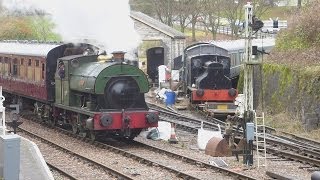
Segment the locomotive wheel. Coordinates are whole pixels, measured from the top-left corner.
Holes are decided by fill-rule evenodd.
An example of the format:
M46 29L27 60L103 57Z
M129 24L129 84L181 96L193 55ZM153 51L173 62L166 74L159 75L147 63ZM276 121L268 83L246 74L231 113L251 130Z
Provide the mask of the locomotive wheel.
M70 125L72 126L72 132L73 134L77 134L79 131L78 127L76 127L78 126L74 124Z
M87 132L79 132L79 136L83 138L85 138L87 134Z
M49 119L45 122L51 127L54 127L55 125L55 121L53 119Z
M52 111L51 113L49 110L48 115L45 119L46 124L51 127L54 127L55 125L55 121L53 117L52 116Z
M77 121L78 123L78 118L77 114L73 114L69 117L71 118L71 122L72 132L73 134L77 134L79 131L78 125Z
M132 131L130 136L126 138L129 140L132 141L135 137L139 135L142 130L143 129L136 129Z
M94 131L90 130L89 135L89 137L91 141L95 141L96 139L97 133Z

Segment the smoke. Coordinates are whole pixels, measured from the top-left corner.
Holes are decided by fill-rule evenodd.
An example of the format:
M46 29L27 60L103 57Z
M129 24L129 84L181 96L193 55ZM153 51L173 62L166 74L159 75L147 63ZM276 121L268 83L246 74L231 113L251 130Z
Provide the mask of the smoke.
M130 16L129 0L118 0L116 1L102 0L29 0L3 0L3 6L11 10L28 11L42 10L47 12L56 25L55 32L61 35L65 42L81 42L85 39L90 42L92 41L104 46L108 53L115 51L129 51L138 46L141 41L139 36L134 29L134 23Z

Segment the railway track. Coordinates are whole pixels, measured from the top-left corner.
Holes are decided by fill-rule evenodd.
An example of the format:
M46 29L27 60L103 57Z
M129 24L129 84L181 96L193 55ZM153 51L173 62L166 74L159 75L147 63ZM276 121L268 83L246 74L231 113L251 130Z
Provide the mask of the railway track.
M234 172L224 168L218 167L202 161L200 161L191 157L184 156L179 154L168 151L155 146L148 145L140 142L136 142L134 143L140 146L140 147L136 149L135 148L131 148L129 151L133 153L134 152L138 150L138 151L142 151L139 149L143 148L143 152L147 151L154 152L165 155L169 157L172 157L177 161L172 163L176 163L179 161L184 163L184 162L194 166L199 167L203 170L200 171L203 173L205 173L203 168L215 171L220 173L224 176L230 176L236 179L253 179L253 178ZM218 177L220 176L216 176L214 177Z
M20 135L24 137L29 139L37 144L41 149L41 151L45 158L47 163L56 170L60 173L67 177L71 179L96 179L97 177L100 179L134 179L127 175L116 170L84 156L78 153L77 153L70 149L62 146L44 137L42 137L34 133L23 128L19 128L20 132L19 136Z
M268 126L266 129L268 133L266 134L267 152L268 153L284 158L311 165L311 166L320 167L320 143L313 140L308 139L291 134L282 132L283 135L273 135L273 133L278 131ZM215 118L205 119L196 118L187 116L162 107L158 107L151 103L151 107L160 112L160 120L176 123L176 127L188 131L192 133L197 133L200 126L201 122L203 122L203 127L208 129L217 130L219 125L224 132L224 127L225 123Z
M212 179L209 177L219 177L225 179L255 179L245 175L222 168L214 166L204 162L188 157L173 153L163 149L138 142L131 143L123 147L123 145L118 147L109 145L105 143L99 142L92 142L88 139L83 138L75 135L70 132L60 128L55 128L54 131L59 131L59 134L63 134L68 136L72 136L82 141L84 141L102 150L106 151L110 151L114 153L134 160L145 165L153 167L157 167L167 171L169 173L173 173L177 177L184 179ZM200 171L202 175L198 175Z

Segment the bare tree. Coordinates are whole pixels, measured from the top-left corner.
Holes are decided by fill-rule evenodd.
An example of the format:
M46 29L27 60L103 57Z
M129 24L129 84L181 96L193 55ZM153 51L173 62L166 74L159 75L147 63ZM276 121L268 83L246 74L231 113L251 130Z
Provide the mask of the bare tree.
M190 15L192 11L193 7L193 6L192 2L195 0L176 0L174 8L176 13L174 15L179 22L181 32L185 32L185 28L190 24Z
M131 9L136 11L140 11L146 14L156 18L161 22L170 26L173 26L173 15L175 0L130 0L129 2Z
M155 13L158 19L163 23L167 24L169 26L173 26L173 10L174 0L151 0L153 1Z
M139 11L144 13L150 16L155 16L154 9L153 1L151 0L129 0L129 2L131 10L135 11Z
M3 9L4 11L3 7L2 3L3 5L2 0L0 0L0 15L4 14L3 13Z
M254 11L254 15L258 18L261 18L262 15L266 13L269 9L273 7L273 2L270 3L270 2L263 0L253 0L252 3Z
M198 21L198 19L201 15L202 9L203 11L203 6L201 6L203 0L194 0L193 2L192 0L190 6L193 7L190 12L190 18L192 34L192 41L196 42L196 35L195 37L196 29L196 25Z
M150 15L158 19L163 23L164 23L172 27L174 22L178 22L182 32L185 32L185 30L191 23L192 37L192 41L196 41L195 32L196 34L196 24L201 23L211 33L213 38L215 38L221 21L222 17L227 19L231 28L231 34L237 36L244 20L244 6L247 2L247 0L130 0L131 6L134 10L138 10ZM263 14L273 5L272 1L258 0L251 0L254 10L255 16L259 18Z
M204 0L202 4L204 11L203 9L203 13L202 18L203 16L202 22L203 24L206 28L211 34L213 39L216 39L217 31L220 25L220 21L222 13L223 6L224 0Z
M243 0L233 1L235 0L225 0L224 3L225 4L224 9L225 17L227 18L230 25L231 31L232 36L235 35L237 36L239 29L240 24L240 20L243 18L244 12L244 5L245 5L247 1Z
M298 0L297 3L298 10L299 9L301 9L302 5L302 0Z

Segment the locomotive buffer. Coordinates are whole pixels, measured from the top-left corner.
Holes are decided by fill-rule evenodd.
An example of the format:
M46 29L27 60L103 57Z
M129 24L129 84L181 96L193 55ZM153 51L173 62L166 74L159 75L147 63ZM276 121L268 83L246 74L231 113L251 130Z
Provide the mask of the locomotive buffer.
M245 15L246 19L245 26L245 47L243 63L244 67L244 87L243 91L244 95L243 112L240 112L239 117L243 119L243 135L246 140L246 144L244 150L243 163L249 165L253 165L253 151L254 129L254 121L256 117L256 113L253 106L253 81L254 67L261 65L261 61L252 59L252 55L255 54L252 50L252 40L253 32L257 31L263 27L263 22L257 19L253 14L253 8L249 1L244 7L245 9Z

